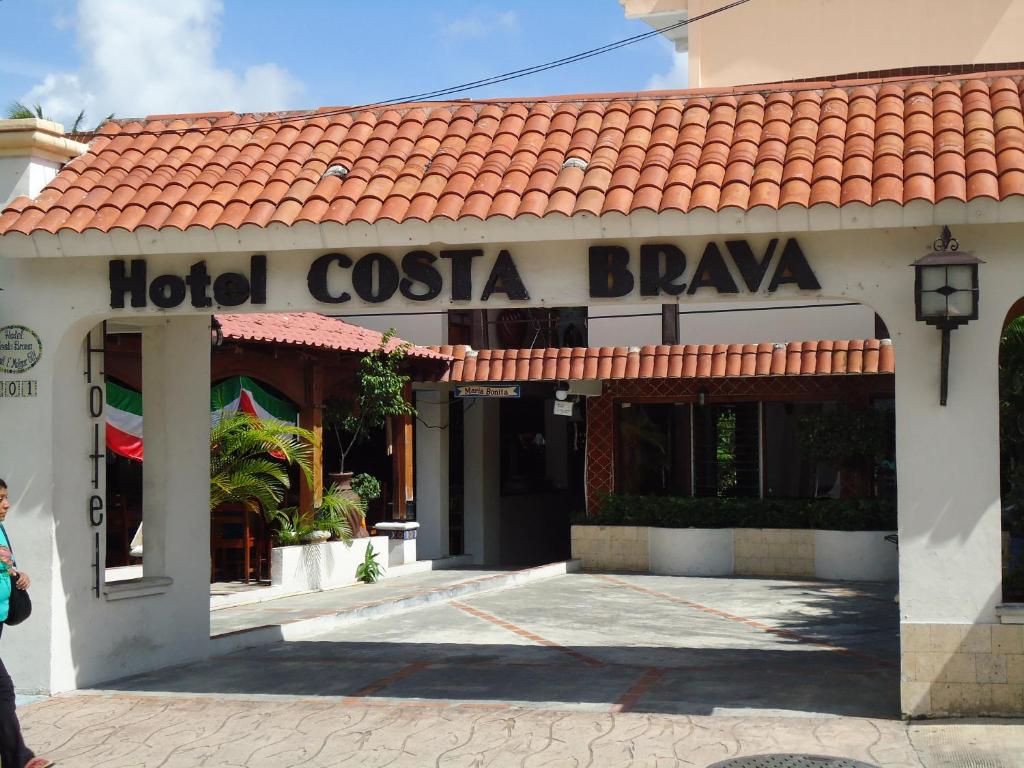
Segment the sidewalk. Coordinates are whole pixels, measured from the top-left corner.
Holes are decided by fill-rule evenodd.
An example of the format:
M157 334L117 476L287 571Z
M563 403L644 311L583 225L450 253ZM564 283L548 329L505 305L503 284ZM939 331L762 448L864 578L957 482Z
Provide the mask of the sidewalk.
M901 721L836 717L798 718L695 716L575 711L417 701L345 700L290 696L262 697L114 694L84 693L55 697L20 712L27 742L65 768L152 768L201 765L246 768L369 766L420 768L426 766L512 768L548 766L614 766L624 768L700 768L730 757L790 753L836 756L883 768L1020 768L1024 763L1024 726L1010 721L907 723Z
M516 586L578 570L578 562L570 561L516 570L491 570L479 568L464 568L428 571L366 585L361 584L337 589L288 597L252 604L211 611L210 629L213 654L227 653L241 648L284 640L301 639L333 628L360 621L404 612L438 602L481 592Z

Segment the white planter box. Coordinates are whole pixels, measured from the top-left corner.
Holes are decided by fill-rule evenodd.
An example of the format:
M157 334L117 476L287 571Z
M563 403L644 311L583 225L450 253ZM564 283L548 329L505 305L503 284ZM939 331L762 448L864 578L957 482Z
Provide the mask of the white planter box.
M818 530L815 534L815 577L833 580L896 581L898 577L898 546L884 540L885 536L894 532L878 531L858 532Z
M697 576L728 576L733 574L734 549L732 529L671 529L649 528L650 569L652 573L662 575Z
M356 539L349 543L334 541L317 544L277 547L272 550L272 586L281 587L286 591L306 591L328 589L356 583L355 570L364 559L367 545L372 543L374 551L378 554L377 562L386 570L388 563L388 538L384 536L373 536L368 538Z

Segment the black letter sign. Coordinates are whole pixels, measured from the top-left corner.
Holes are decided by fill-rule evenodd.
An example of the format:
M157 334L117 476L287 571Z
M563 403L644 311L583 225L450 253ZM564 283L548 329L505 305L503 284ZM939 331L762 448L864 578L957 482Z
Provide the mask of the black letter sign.
M508 250L501 250L496 259L481 296L481 301L487 301L493 293L498 292L506 293L508 299L516 301L528 300L529 296Z
M126 275L124 260L113 260L109 262L110 307L118 309L125 307L124 294L131 292L131 307L146 307L146 262L141 259L132 259L130 276Z
M173 308L181 304L186 294L186 288L184 279L174 275L161 275L153 280L149 288L149 297L155 306L165 309Z
M452 276L451 299L457 301L467 301L472 300L472 259L483 255L483 251L479 249L471 249L467 250L452 250L440 252L440 258L452 259Z
M200 261L191 265L189 274L185 279L186 284L189 286L192 305L197 308L211 307L212 302L207 293L207 288L210 284L211 280L207 271L205 261Z
M400 290L403 296L414 301L427 301L435 298L440 294L442 287L442 278L440 272L432 265L436 260L435 256L425 251L412 251L405 255L402 261L402 269L406 276L400 282ZM414 292L413 288L416 283L422 283L427 289L421 293Z
M749 291L754 292L758 291L775 251L778 240L773 238L770 242L761 261L757 261L748 242L743 240L726 241L726 246L744 281Z
M337 296L333 296L328 289L327 280L328 270L334 263L343 268L349 268L352 264L351 258L341 253L329 253L318 258L312 263L307 276L307 283L310 294L318 301L326 303L341 303L349 301L351 297L349 293L343 291Z
M809 265L796 240L791 238L786 242L778 264L768 287L769 292L775 292L780 284L795 283L798 288L805 290L819 290L821 287Z
M237 306L246 302L250 296L250 284L248 279L244 274L228 272L218 275L215 279L213 285L214 299L219 306Z
M266 255L253 255L250 259L250 299L252 304L266 304Z
M710 287L715 289L720 293L738 293L738 288L728 270L718 247L715 243L711 242L706 247L688 290L688 294L693 295L699 288Z
M381 303L390 299L398 288L399 278L398 270L394 263L386 256L380 253L371 253L361 257L354 267L352 281L354 289L359 297L370 303Z
M656 296L663 293L674 296L682 293L686 287L685 283L676 284L674 281L683 275L686 265L685 255L678 247L668 244L646 244L641 246L640 253L641 263L640 294L644 296ZM661 270L662 255L664 255L664 271Z
M629 269L629 251L621 246L591 246L589 250L589 269L590 297L595 298L613 298L628 295L634 288L634 278Z

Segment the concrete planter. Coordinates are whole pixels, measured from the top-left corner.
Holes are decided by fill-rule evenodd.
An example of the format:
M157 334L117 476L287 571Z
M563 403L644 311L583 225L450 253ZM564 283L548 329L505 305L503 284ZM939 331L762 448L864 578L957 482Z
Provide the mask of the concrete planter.
M895 581L898 576L898 549L883 538L888 532L861 532L785 529L682 529L623 526L572 526L572 557L580 560L584 569L637 571L665 575L696 576L747 576L876 581Z
M824 579L841 580L894 581L898 580L898 551L896 546L883 539L888 532L864 532L815 530L815 576Z
M732 529L671 529L649 528L650 571L655 574L689 576L728 576L734 573L734 541Z
M273 548L272 553L272 585L289 592L328 589L356 583L355 572L357 567L364 559L367 546L371 543L378 556L377 561L386 569L388 565L388 539L385 535L352 540L348 543L338 541Z

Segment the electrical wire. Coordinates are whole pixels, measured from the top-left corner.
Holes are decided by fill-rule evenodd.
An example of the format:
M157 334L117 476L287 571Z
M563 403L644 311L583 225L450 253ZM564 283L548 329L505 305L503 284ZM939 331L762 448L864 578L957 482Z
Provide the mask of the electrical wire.
M826 308L853 306L864 306L858 302L837 302L833 303L821 303L756 307L737 307L722 309L679 309L679 315L714 314L737 312L748 312L771 311L791 309ZM328 315L330 317L346 321L350 318L394 316L410 317L447 315L451 311L461 311L463 310L448 310L413 312L367 313L359 313ZM661 317L663 313L659 312L634 312L606 315L589 315L582 319L586 321L598 319L615 319L637 317ZM501 320L502 324L526 324L539 322L531 318ZM499 320L487 320L487 326L496 326Z
M305 119L337 116L402 104L436 100L440 97L510 81L547 71L598 56L680 28L719 14L746 3L751 0L735 0L729 3L696 16L690 17L661 28L657 28L610 43L547 62L456 85L349 107L316 111L292 112L275 117L243 122L221 128L214 126L190 126L178 129L165 129L158 131L125 131L118 134L132 136L177 134L182 135L187 133L263 126ZM481 103L474 100L466 100L470 103Z
M883 76L851 80L824 78L809 86L795 87L791 84L777 85L773 84L732 86L720 90L704 89L697 91L640 91L609 94L579 94L530 97L511 97L487 99L449 99L433 102L395 102L392 106L405 107L421 104L432 104L438 107L460 105L471 106L494 105L498 106L578 103L608 104L618 102L632 104L642 101L662 101L671 98L674 92L678 98L712 99L725 96L733 97L754 94L764 96L781 93L793 94L819 92L828 88L893 84L906 85L918 83L933 83L941 79L965 79L971 76L985 77L991 73L974 72L970 73L921 74L898 77ZM286 123L307 121L322 117L334 117L377 109L392 104L388 102L353 107L283 113L268 113L276 116L223 126L191 126L158 130L121 131L114 134L91 132L85 135L93 138L106 135L136 137L142 136L185 135L190 133L227 132L239 129L263 127ZM197 114L189 117L201 119L209 115ZM138 122L143 118L131 118L123 122Z

